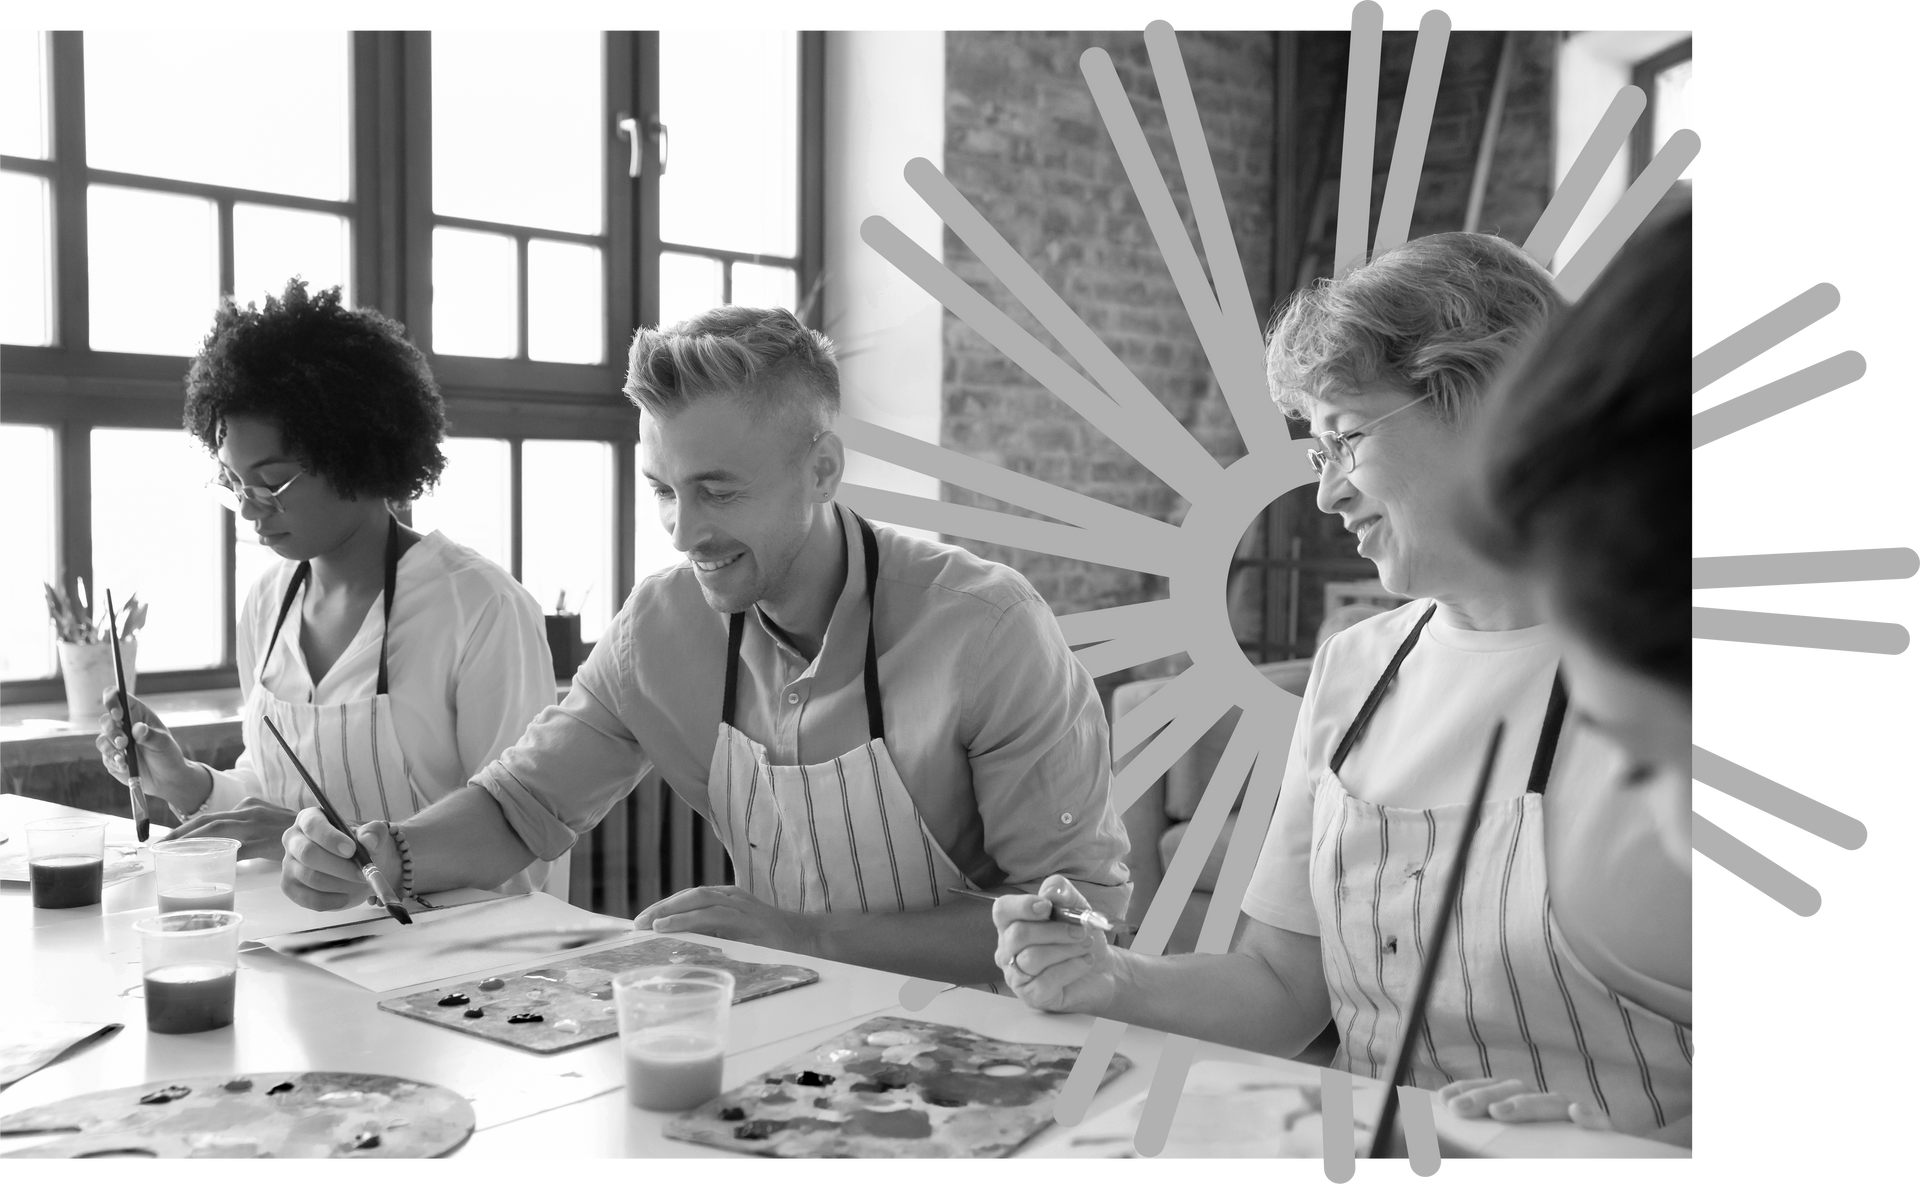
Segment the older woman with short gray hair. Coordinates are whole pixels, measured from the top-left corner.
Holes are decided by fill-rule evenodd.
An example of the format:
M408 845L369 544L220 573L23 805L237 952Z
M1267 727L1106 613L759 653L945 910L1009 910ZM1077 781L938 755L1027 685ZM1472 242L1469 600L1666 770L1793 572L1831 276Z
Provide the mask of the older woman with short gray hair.
M1458 1080L1509 1078L1604 1111L1618 1130L1650 1134L1690 1114L1690 1032L1608 989L1573 955L1549 910L1542 834L1544 803L1576 786L1617 777L1619 751L1562 724L1567 710L1558 647L1525 588L1469 546L1455 528L1452 493L1472 462L1463 438L1494 378L1562 303L1547 272L1513 244L1489 235L1450 233L1414 240L1345 276L1298 293L1272 330L1267 366L1275 401L1312 425L1319 508L1342 519L1388 589L1412 600L1335 634L1315 657L1270 830L1245 901L1242 931L1230 954L1151 957L1109 947L1100 933L1045 918L1048 906L1033 897L1004 897L995 908L1006 981L1035 1007L1086 1012L1285 1056L1296 1055L1332 1021L1340 1036L1334 1067L1376 1078L1390 1073L1423 962L1438 958L1438 976L1412 1061L1411 1083L1432 1090ZM1429 947L1490 731L1504 719L1507 733L1466 862L1462 893L1444 949ZM1055 878L1041 887L1042 897L1079 904L1070 886Z

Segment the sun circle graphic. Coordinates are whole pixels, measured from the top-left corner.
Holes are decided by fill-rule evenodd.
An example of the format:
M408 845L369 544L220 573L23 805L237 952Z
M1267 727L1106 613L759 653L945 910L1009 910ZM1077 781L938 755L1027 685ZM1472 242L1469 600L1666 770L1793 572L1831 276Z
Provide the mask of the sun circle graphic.
M1266 389L1263 340L1175 34L1168 22L1153 22L1144 37L1200 242L1197 249L1107 52L1089 48L1080 61L1090 92L1248 451L1224 469L930 161L908 162L906 181L1079 367L1070 364L883 218L868 218L860 232L870 247L1184 498L1190 506L1178 527L844 415L838 432L854 450L1044 516L1044 520L847 484L841 499L865 516L943 534L1167 577L1167 599L1071 613L1056 619L1083 666L1096 678L1184 652L1193 664L1112 723L1113 752L1135 754L1111 779L1112 802L1122 811L1234 707L1242 714L1132 945L1159 954L1236 802L1241 810L1196 949L1224 953L1271 816L1301 699L1264 678L1238 643L1228 612L1227 583L1238 542L1273 499L1317 480ZM1407 241L1450 25L1444 13L1429 11L1421 21L1395 146L1370 245L1372 166L1383 13L1372 0L1354 8L1334 259L1336 277ZM1913 577L1920 558L1907 547L1811 554L1695 557L1695 589ZM1697 134L1675 131L1553 278L1563 297L1577 301L1699 152ZM1904 652L1909 636L1899 624L1694 608L1694 638L1889 654ZM1522 246L1548 267L1646 108L1645 94L1631 85L1618 91ZM1694 748L1694 779L1847 849L1867 838L1860 822L1713 753ZM1866 364L1850 351L1694 415L1696 449L1858 380ZM1838 292L1818 284L1693 359L1696 392L1758 357L1837 308ZM1819 909L1818 891L1696 813L1694 849L1803 917ZM1168 1036L1134 1143L1142 1155L1160 1152L1196 1043ZM1126 1025L1096 1020L1056 1106L1056 1119L1071 1126L1084 1115ZM1352 1114L1351 1078L1322 1077L1325 1115ZM1352 1147L1326 1139L1328 1178L1352 1176ZM936 985L914 982L901 991L907 1007L923 1007ZM1409 1151L1415 1170L1437 1168L1437 1146Z

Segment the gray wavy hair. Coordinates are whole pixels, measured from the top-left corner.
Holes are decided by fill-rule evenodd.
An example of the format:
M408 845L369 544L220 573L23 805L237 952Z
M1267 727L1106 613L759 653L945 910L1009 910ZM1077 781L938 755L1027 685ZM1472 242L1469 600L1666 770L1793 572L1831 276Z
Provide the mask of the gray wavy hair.
M758 414L795 409L796 397L817 431L829 427L840 406L839 378L833 343L824 335L805 326L790 311L723 305L665 329L638 329L631 344L624 393L637 407L670 418L697 399L714 394L742 395L759 401Z
M1339 279L1324 279L1294 295L1270 329L1266 358L1269 387L1274 400L1290 417L1309 418L1311 402L1333 402L1362 385L1385 380L1430 400L1443 420L1454 424L1488 389L1495 374L1518 353L1550 315L1565 305L1548 272L1517 246L1494 235L1448 231L1407 242Z

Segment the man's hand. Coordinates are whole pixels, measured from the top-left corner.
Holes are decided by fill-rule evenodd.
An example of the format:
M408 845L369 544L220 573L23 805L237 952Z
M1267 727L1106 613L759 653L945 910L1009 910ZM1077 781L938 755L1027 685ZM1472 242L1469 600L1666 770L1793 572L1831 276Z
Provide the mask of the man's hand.
M764 903L738 886L692 887L644 909L634 920L634 928L663 934L698 933L818 957L816 915L786 911Z
M266 858L280 860L284 853L283 836L296 820L296 812L253 797L244 798L235 810L203 815L188 822L171 832L169 839L204 838L232 838L241 841L237 859Z
M1002 896L993 905L993 918L1000 935L995 957L1007 983L1023 1001L1040 1010L1058 1012L1098 1012L1110 1005L1118 988L1118 965L1104 934L1077 922L1042 920L1051 914L1052 904L1088 909L1089 904L1064 876L1052 875L1042 884L1039 895Z
M281 880L282 892L296 903L310 909L326 911L347 907L369 897L370 891L352 857L352 841L328 822L323 812L315 806L301 810L282 837L285 852ZM356 835L390 883L398 890L401 881L399 852L385 821L373 821L359 827Z
M1555 1093L1539 1093L1520 1080L1481 1078L1454 1082L1442 1087L1437 1094L1454 1114L1464 1117L1486 1117L1505 1123L1547 1122L1558 1121L1571 1122L1582 1129L1608 1131L1615 1129L1605 1112Z

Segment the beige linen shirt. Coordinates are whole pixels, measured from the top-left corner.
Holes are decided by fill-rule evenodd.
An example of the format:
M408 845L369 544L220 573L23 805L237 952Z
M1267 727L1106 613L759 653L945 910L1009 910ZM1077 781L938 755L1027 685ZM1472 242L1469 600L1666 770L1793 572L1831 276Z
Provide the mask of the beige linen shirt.
M1046 603L1019 573L952 547L874 525L881 560L874 618L887 747L932 838L976 885L1032 888L1051 873L1072 878L1097 909L1122 917L1130 894L1126 834L1109 798L1109 731L1091 678L1073 656ZM684 563L641 581L577 675L566 701L541 713L521 740L472 780L497 800L510 824L537 857L551 859L590 829L652 768L703 817L710 814L707 783L722 707L728 620L706 604L691 565ZM735 727L766 746L769 761L780 766L827 762L869 741L862 677L868 616L863 549L852 513L836 506L843 539L851 538L846 577L817 658L809 663L771 628L757 607L748 612L741 651Z

